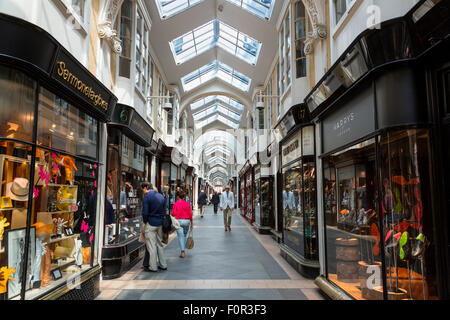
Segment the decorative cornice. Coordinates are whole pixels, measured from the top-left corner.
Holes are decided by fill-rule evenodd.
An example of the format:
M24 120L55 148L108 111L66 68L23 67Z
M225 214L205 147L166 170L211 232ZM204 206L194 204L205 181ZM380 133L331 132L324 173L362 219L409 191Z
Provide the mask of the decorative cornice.
M305 41L305 47L304 51L306 55L312 54L314 50L314 43L316 40L325 39L327 38L327 29L325 24L320 22L320 16L316 4L314 0L302 0L305 6L307 12L310 19L313 30L312 32L308 33L307 37Z
M109 43L114 53L120 54L122 50L120 38L117 35L117 31L113 29L114 24L119 11L122 4L124 0L106 0L103 8L100 17L98 25L98 34L100 38L105 38Z

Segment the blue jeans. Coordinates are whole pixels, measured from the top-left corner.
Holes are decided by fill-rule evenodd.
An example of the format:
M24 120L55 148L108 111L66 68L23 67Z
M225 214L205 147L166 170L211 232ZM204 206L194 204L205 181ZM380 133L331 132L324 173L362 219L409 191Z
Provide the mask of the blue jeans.
M190 228L190 220L188 219L180 219L178 221L181 227L182 228L177 229L177 234L180 247L181 252L182 251L185 251L186 243L187 239L186 237L188 232Z

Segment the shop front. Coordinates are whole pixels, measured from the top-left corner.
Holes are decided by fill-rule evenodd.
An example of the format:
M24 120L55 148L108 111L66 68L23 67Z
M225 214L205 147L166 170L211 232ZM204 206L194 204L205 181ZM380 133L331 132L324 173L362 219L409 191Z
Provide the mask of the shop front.
M169 191L170 203L169 207L170 213L175 202L176 188L178 186L180 177L180 171L179 166L173 163L172 155L173 151L173 147L169 147L164 144L163 148L161 150L161 179L160 183L162 191L165 186L169 186Z
M249 159L241 170L240 173L240 181L241 185L240 196L240 214L252 225L254 221L254 204L253 200L254 192L254 169Z
M270 234L271 226L273 222L273 210L272 212L273 204L273 179L269 175L269 166L264 164L260 164L258 160L256 166L255 164L254 171L254 221L253 226L259 233L264 234Z
M301 104L292 107L275 128L282 139L280 143L281 175L280 180L282 187L279 198L280 198L278 216L279 221L282 222L282 241L280 245L281 255L297 270L305 276L314 278L319 275L319 267L317 227L317 197L314 126L309 120L309 113L305 104Z
M104 201L100 195L105 182L105 159L102 151L106 149L105 126L118 99L47 32L23 20L0 14L0 27L4 38L0 45L0 217L0 268L4 278L0 283L0 300L63 299L94 299L98 293L101 269L100 263L101 225Z
M425 59L420 57L421 43L416 42L425 26L417 21L417 14L421 4L405 17L383 23L380 30L372 30L362 34L324 78L328 84L339 80L331 79L339 68L354 79L361 78L347 91L331 97L323 104L317 104L316 118L320 127L321 140L322 194L324 224L320 226L320 234L324 237L322 253L325 264L316 282L323 291L336 299L381 300L428 300L448 298L448 274L444 272L448 266L448 254L439 241L448 232L447 223L440 214L437 196L434 191L439 187L432 172L438 169L432 159L446 157L443 153L435 154L432 146L434 125L427 99L427 88L424 81L430 56ZM386 50L381 54L379 47L380 42L385 45ZM438 6L428 12L439 15ZM448 56L438 55L448 63ZM352 62L348 63L348 55L352 55ZM311 102L310 111L316 107Z
M186 170L185 187L186 185L187 199L188 197L190 204L191 202L191 209L193 206L193 196L194 184L194 180L193 175L194 167L190 166L188 166Z
M141 258L145 252L144 244L138 241L140 226L142 222L142 203L143 193L140 186L142 182L148 181L148 167L150 154L144 150L150 147L154 130L131 106L117 104L108 127L107 174L105 212L105 219L104 244L102 257L103 279L110 279L119 277L128 270Z

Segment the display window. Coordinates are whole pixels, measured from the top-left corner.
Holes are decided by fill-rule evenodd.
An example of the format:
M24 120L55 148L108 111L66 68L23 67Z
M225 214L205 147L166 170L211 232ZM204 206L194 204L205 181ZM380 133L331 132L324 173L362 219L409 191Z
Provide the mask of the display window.
M358 144L324 158L324 199L326 230L327 275L330 280L356 299L379 300L386 296L392 300L437 299L432 239L433 232L432 227L429 189L430 185L429 133L427 129L389 132ZM380 165L376 165L379 158Z
M254 191L254 219L257 224L261 225L261 174L261 170L260 166L256 166L255 169Z
M311 260L318 260L317 215L316 166L314 156L314 126L307 126L298 131L298 133L288 140L283 143L282 150L282 155L283 167L281 171L282 175L282 205L283 239L284 243L299 253L303 258Z
M267 177L263 177L261 180L260 192L261 196L261 224L264 226L269 226L274 229L275 225L274 223L273 202L273 178Z
M245 198L246 204L246 209L245 216L249 222L253 222L254 221L253 202L253 194L254 196L253 187L253 175L251 171L249 171L246 175L245 182L246 180L246 200Z
M101 165L98 161L99 132L99 122L62 98L43 87L37 87L37 83L18 71L0 66L0 98L2 102L0 109L0 195L0 267L4 274L4 279L0 283L0 297L6 299L20 299L22 290L26 293L24 299L35 299L62 285L74 282L85 271L98 264L98 250L96 236L98 202L97 193ZM35 116L34 105L38 102L38 111ZM33 141L33 129L36 129L36 141ZM29 228L29 243L25 242Z
M116 129L110 128L109 133L108 160L107 173L108 177L106 194L105 213L105 244L113 245L130 241L137 238L142 220L142 203L143 193L139 185L145 180L144 159L145 152L143 147Z

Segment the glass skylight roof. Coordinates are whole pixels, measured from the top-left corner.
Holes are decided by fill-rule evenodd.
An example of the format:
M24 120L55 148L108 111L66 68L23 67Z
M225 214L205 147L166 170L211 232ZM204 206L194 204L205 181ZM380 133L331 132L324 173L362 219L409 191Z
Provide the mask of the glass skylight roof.
M222 146L213 146L206 149L205 150L205 155L208 156L214 153L219 152L224 154L228 156L230 156L231 152Z
M215 121L219 121L228 126L234 129L238 129L239 125L239 124L232 121L217 113L214 115L209 117L204 120L195 122L195 125L197 129L201 128Z
M205 1L203 0L169 0L165 1L161 0L155 0L156 5L157 5L160 16L162 20L165 20L183 11L188 9L193 6L199 3Z
M269 21L272 13L275 2L275 0L226 0L228 1L255 15L262 19Z
M215 102L221 101L226 104L227 104L240 111L244 111L244 105L240 103L234 99L227 96L221 95L211 95L204 98L198 100L191 104L191 110L196 110L214 101Z
M169 42L176 63L181 64L202 53L216 46L216 45L228 52L252 65L256 65L258 59L262 44L258 41L216 19L209 22Z
M248 92L251 83L251 79L228 66L221 62L215 60L187 75L181 79L184 91L187 92L210 80L214 78L218 78L228 83L245 92Z
M206 117L214 113L218 112L238 122L241 120L241 115L238 113L220 104L217 103L209 107L204 110L194 113L193 116L194 120L197 121Z

